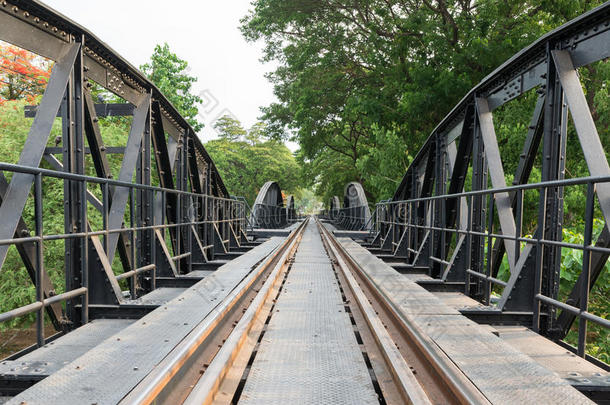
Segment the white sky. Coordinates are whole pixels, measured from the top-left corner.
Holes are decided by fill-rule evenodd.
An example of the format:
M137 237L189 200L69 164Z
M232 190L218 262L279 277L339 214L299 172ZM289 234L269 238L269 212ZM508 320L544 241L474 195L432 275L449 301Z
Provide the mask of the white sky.
M86 28L107 44L136 67L148 61L156 44L168 43L172 51L188 62L191 68L190 74L198 78L193 91L204 99L205 107L200 107L201 119L207 126L199 135L204 142L215 137L212 125L217 118L228 113L240 120L245 128L252 126L261 114L259 108L274 101L272 86L263 75L274 69L274 65L260 63L262 44L246 43L239 30L239 20L248 12L250 0L222 0L218 1L202 0L187 0L171 1L147 0L42 0L48 5ZM293 143L290 148L297 149Z

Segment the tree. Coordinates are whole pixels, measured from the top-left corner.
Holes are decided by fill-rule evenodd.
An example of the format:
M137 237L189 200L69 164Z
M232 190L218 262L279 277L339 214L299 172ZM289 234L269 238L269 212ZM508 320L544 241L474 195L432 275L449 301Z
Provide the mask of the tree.
M6 45L0 42L0 104L8 100L27 99L30 103L37 96L43 93L50 76L50 71L52 64L45 59L23 49L14 46Z
M402 148L401 159L409 153L414 155L433 128L470 88L512 55L551 29L600 3L599 0L580 2L567 0L553 1L516 0L498 1L446 0L442 1L350 0L339 1L255 0L251 12L242 19L242 32L249 41L265 41L264 60L278 62L278 68L269 75L278 101L263 109L263 118L273 135L281 139L292 138L300 144L304 159L319 163L312 167L314 177L325 176L330 183L321 192L340 188L344 177L329 178L323 171L338 164L349 167L352 180L364 180L364 186L374 199L390 197L392 189L388 184L397 182L404 173L397 164L394 172L375 176L378 165L371 163L393 159L394 147ZM387 156L377 152L384 149L388 152ZM381 144L394 140L398 143Z
M168 43L161 45L157 45L154 50L150 62L139 67L177 109L193 128L197 132L203 128L204 124L198 121L198 107L202 102L201 98L191 93L192 84L198 79L188 74L188 63L170 51Z
M245 131L238 120L226 116L218 120L215 127L219 132L219 139L211 140L205 144L206 149L214 161L228 189L231 194L245 197L249 204L253 203L260 188L266 181L272 180L277 181L286 193L300 195L301 171L295 158L288 148L281 142L273 139L268 139L264 124L260 123L255 124L250 131Z
M220 138L231 142L236 142L240 140L246 136L247 132L241 125L239 121L227 115L220 117L214 124L214 127L218 133Z
M269 75L278 101L263 108L263 119L277 139L293 138L302 147L299 156L307 179L326 202L330 195L341 195L346 180L362 180L371 202L392 196L408 164L436 125L469 90L508 58L552 29L601 4L600 0L575 1L571 0L334 0L305 2L298 0L253 0L251 12L242 19L242 32L249 41L265 41L264 60L276 62L278 67ZM494 111L494 122L508 185L517 164L537 96L533 91ZM579 69L579 75L603 145L610 145L610 104L607 97L610 84L610 60L604 60ZM583 229L585 187L565 187L564 241L580 243ZM566 177L589 175L573 125L568 122ZM582 250L562 249L561 290L567 280L572 287L582 267ZM524 232L532 232L537 226L538 194L534 189L524 193ZM590 330L596 337L589 340L588 353L609 361L608 329ZM589 305L602 317L608 314L608 280L598 280ZM537 164L530 177L533 182L540 180L540 170ZM578 334L571 333L567 341L574 343ZM571 251L575 258L564 256Z

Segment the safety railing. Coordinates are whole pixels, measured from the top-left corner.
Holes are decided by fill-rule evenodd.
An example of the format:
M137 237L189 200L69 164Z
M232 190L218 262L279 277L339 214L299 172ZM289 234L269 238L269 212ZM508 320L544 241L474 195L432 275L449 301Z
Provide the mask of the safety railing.
M534 287L529 296L523 298L530 301L533 318L532 328L537 332L544 317L551 323L558 321L553 315L557 309L578 319L578 354L584 357L587 338L587 323L592 322L605 328L610 328L610 321L588 311L590 289L610 255L610 249L594 245L593 229L596 207L596 188L603 187L610 182L610 177L587 177L528 184L399 201L378 203L375 222L381 239L380 244L387 246L389 251L395 251L399 245L404 244L405 260L412 264L416 258L427 258L421 262L430 268L430 275L447 280L450 273L462 275L466 294L472 295L474 288L484 304L503 308L507 301L515 298L517 284L525 277L532 278ZM586 187L584 230L584 240L582 244L563 241L561 236L554 240L544 239L541 231L546 220L543 215L528 219L538 224L533 236L524 236L522 226L525 214L523 194L529 190L535 190L544 201L547 193L553 192L561 194L566 187ZM561 249L574 249L582 251L582 270L572 292L564 301L558 299L558 288L544 288L542 279L550 277L544 268L552 258L561 260ZM509 197L515 201L514 208L516 229L514 235L497 231L501 221L494 209L498 199ZM510 268L510 276L506 279L499 279L493 253L497 241L503 242ZM502 295L492 303L491 296L494 289ZM447 214L455 212L455 221L447 221ZM558 285L560 274L555 274L554 285ZM453 226L444 227L438 224L453 222ZM592 274L594 265L597 269L596 274ZM544 285L549 285L549 280L544 280Z
M252 208L252 213L250 220L254 227L261 228L273 229L286 227L289 223L289 210L282 206L259 203L255 203ZM296 214L292 213L291 217L294 218Z
M231 197L243 203L243 215L242 215L245 221L245 225L244 229L247 230L252 230L254 226L251 221L252 214L252 210L250 206L245 198L241 196L233 196Z
M342 229L349 230L367 230L371 224L371 220L368 214L369 210L369 206L356 206L344 208L334 209L326 211L327 219L331 221L336 226Z
M66 312L80 310L80 322L88 322L90 305L101 302L110 294L115 302L123 302L121 281L129 281L129 293L131 300L155 288L156 274L185 273L191 271L193 262L211 260L215 254L227 251L235 240L239 241L247 224L244 203L238 200L109 179L5 163L0 163L0 175L12 174L11 186L19 178L33 181L33 192L29 198L34 207L34 234L30 235L25 222L22 217L21 229L13 238L0 240L0 251L4 258L10 246L24 246L29 248L21 250L23 262L34 275L35 301L0 314L0 323L36 312L37 346L45 345L44 311L53 308L51 315L60 323L75 317L66 316ZM77 190L80 222L74 224L66 222L65 232L52 234L45 232L45 216L62 209L65 199L53 200L44 191L49 187ZM45 261L48 257L44 244L50 241L63 241L66 245L65 269L67 281L62 294L56 294L45 268ZM117 250L121 256L121 266L114 271L112 265ZM120 200L120 194L127 200L124 211L112 203ZM109 217L120 211L118 226ZM147 208L151 216L138 215ZM90 209L97 209L99 213L92 216ZM8 199L1 204L11 204Z

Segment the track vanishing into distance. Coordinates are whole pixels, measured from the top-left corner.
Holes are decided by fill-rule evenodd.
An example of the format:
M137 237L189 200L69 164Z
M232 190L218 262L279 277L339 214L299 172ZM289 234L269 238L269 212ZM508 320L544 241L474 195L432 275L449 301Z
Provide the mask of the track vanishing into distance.
M275 267L270 273L262 275L266 280L201 378L196 381L184 404L219 403L267 404L304 403L349 403L374 404L381 403L450 404L489 403L483 394L452 364L419 336L411 336L413 326L404 324L392 311L391 306L373 285L366 282L367 277L332 234L317 220L310 218L297 228L285 249L278 250L279 261L274 259Z
M285 237L275 236L217 270L162 306L104 340L34 386L9 400L9 404L117 403L125 404L177 403L192 404L280 404L293 403L326 404L470 404L513 403L535 399L537 403L547 403L561 395L560 403L588 403L587 399L561 379L505 344L498 338L442 303L431 293L413 283L350 239L334 237L332 225L311 217L292 225ZM473 327L471 338L480 342L494 340L494 354L481 345L478 361L493 361L498 353L514 357L513 365L492 380L475 373L438 340L438 336L422 326L436 324L446 334L447 317ZM185 307L197 307L200 321L180 331L184 316ZM56 350L74 348L69 334L55 341ZM36 352L54 351L50 345Z
M26 107L24 116L33 120L18 162L0 162L0 272L20 272L30 278L36 299L0 313L0 323L28 316L35 320L36 341L0 361L0 404L328 404L610 404L610 366L589 354L593 337L610 328L610 321L589 309L590 297L610 257L610 226L594 233L595 220L610 223L610 168L579 75L578 69L610 58L610 1L555 29L519 52L476 85L436 127L412 161L392 199L371 204L361 183L350 182L318 216L298 216L293 195L284 198L280 185L272 179L262 185L253 206L229 193L215 165L194 130L152 82L88 30L36 0L0 1L0 39L55 62L40 104ZM493 111L530 92L537 98L511 185L507 185ZM563 241L564 188L586 189L583 242ZM591 176L566 179L567 128L572 125ZM132 121L123 146L105 145L101 122L117 115ZM580 253L582 268L568 289L560 294L562 252ZM94 102L93 83L121 98L119 103ZM48 217L63 213L63 228L49 232ZM528 214L537 228L527 236L521 226ZM534 210L524 204L525 193L538 199ZM62 132L49 147L52 128ZM530 178L535 167L542 174L539 182ZM51 243L62 243L61 249L48 249Z

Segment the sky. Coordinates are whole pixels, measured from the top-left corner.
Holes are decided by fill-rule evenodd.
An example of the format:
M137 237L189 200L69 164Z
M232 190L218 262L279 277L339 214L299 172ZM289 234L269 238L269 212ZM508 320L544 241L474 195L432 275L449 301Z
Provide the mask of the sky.
M198 78L192 89L205 101L200 110L200 120L207 125L199 135L204 142L217 137L212 127L215 120L227 113L240 120L245 128L250 128L261 114L259 108L275 101L272 86L263 75L267 72L274 70L274 65L261 63L262 43L253 44L246 42L238 28L240 20L250 9L250 0L231 0L227 1L193 0L165 1L151 0L42 0L48 5L87 29L126 59L133 65L137 67L147 62L156 44L168 43L172 51L190 64L190 74ZM288 145L294 150L296 145Z

